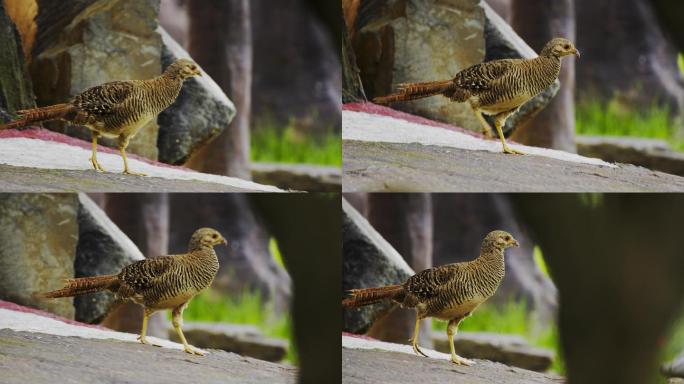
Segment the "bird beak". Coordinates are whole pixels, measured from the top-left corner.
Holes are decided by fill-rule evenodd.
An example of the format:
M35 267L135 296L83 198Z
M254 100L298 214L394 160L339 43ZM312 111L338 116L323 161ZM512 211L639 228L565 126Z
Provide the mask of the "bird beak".
M573 53L577 56L578 60L580 57L580 53L576 48Z
M519 244L517 240L513 239L511 242L511 245L517 247L519 247Z
M228 245L227 240L225 238L221 238L221 239L220 243L226 246Z

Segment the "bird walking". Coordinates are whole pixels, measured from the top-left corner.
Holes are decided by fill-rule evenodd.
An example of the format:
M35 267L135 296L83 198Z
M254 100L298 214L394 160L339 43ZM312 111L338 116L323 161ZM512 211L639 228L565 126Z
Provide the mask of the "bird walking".
M182 330L182 314L190 300L201 291L210 286L217 273L219 265L214 246L221 244L227 245L227 241L216 230L209 228L199 228L191 237L188 248L188 252L184 254L163 256L141 260L124 267L119 274L67 279L64 288L38 295L43 298L57 298L68 297L107 290L115 293L115 303L131 301L142 306L144 311L141 333L138 339L141 343L155 345L146 340L146 334L148 319L155 311L172 309L172 323L177 332L186 352L191 354L204 355L202 351L188 344Z
M550 86L558 77L561 67L561 58L570 55L575 55L579 58L580 54L572 42L563 38L554 38L545 45L538 57L531 59L507 59L495 60L474 65L463 70L450 80L419 83L398 84L399 91L386 96L377 97L372 101L378 104L387 104L395 102L415 100L440 94L456 102L467 102L482 125L484 132L489 136L493 135L491 129L481 113L493 116L497 132L503 146L503 152L510 154L525 154L510 148L506 142L502 130L507 118L526 102L534 97Z
M105 171L97 160L97 141L100 136L118 138L118 145L124 164L123 174L146 176L141 173L132 172L129 168L125 151L131 138L145 125L173 103L177 97L185 80L195 76L202 76L199 67L189 59L179 59L170 65L161 76L146 80L113 81L89 88L77 95L70 101L66 103L18 111L20 118L5 125L0 125L0 130L23 127L35 123L57 120L61 120L71 124L84 126L90 130L92 135L92 154L90 160L94 169L101 172Z
M417 345L420 321L428 317L432 317L448 321L447 332L451 355L451 362L460 365L473 365L472 361L458 356L455 352L453 340L460 322L469 315L481 304L495 293L505 274L504 249L519 245L510 233L499 230L489 233L483 240L479 257L471 261L444 265L425 270L414 275L402 284L374 288L356 289L350 290L350 296L342 301L343 306L349 308L361 307L387 300L397 303L404 308L413 308L416 312L416 319L413 337L409 340L416 354L426 356Z

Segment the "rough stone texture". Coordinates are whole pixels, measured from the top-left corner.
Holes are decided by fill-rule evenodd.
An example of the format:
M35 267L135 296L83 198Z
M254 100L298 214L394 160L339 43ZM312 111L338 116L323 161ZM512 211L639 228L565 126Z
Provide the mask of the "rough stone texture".
M184 322L183 332L190 344L203 349L218 349L239 354L240 355L273 362L278 362L282 360L287 352L288 344L287 340L265 337L257 327L248 325L243 325L216 323ZM169 339L176 342L181 342L175 329L171 328L167 330Z
M119 273L123 267L145 257L133 243L87 195L79 194L79 210L78 214L79 236L75 262L75 277L82 277ZM99 323L105 316L114 300L114 294L107 292L100 292L91 294L79 296L74 299L74 304L76 311L75 320L87 323Z
M544 372L551 366L553 358L553 351L547 349L532 347L522 336L491 333L460 332L455 336L454 343L455 349L459 355L467 358L488 360L512 366L539 372ZM441 352L450 353L446 332L433 332L435 349Z
M372 143L347 140L343 142L343 192L377 191L426 192L573 192L600 191L609 192L684 191L684 178L653 171L629 165L621 165L616 168L601 167L587 164L571 163L549 158L534 156L514 156L483 151L474 151L414 144Z
M184 163L201 147L216 137L228 126L235 116L237 108L205 71L201 77L196 77L186 81L175 103L159 115L158 122L160 127L158 140L159 154L159 160L166 163L179 165ZM162 55L161 59L162 67L165 68L178 58L189 58L189 54L160 26L158 32L162 38Z
M57 378L60 382L121 383L173 383L184 384L193 383L260 384L264 383L283 384L294 384L297 380L296 368L258 360L216 350L203 357L191 356L180 351L166 348L155 348L137 343L109 340L98 340L75 337L63 337L37 333L19 332L3 329L0 333L0 343L3 357L0 361L0 369L3 373L2 381L7 384L36 383L54 383Z
M216 183L190 180L174 180L151 177L130 177L115 173L102 173L91 170L87 171L18 167L0 164L0 189L5 192L140 192L156 192L160 191L171 192L255 192L253 190Z
M2 194L0 198L0 271L0 299L45 310L71 319L75 318L72 299L35 299L33 294L60 288L63 279L74 277L74 259L76 252L78 237L78 200L76 195L56 194Z
M64 102L85 89L108 81L121 80L148 79L161 74L161 39L156 31L159 0L110 0L62 2L49 2L41 0L36 20L38 28L31 66L31 72L38 105L48 105ZM129 151L151 159L157 159L157 124L153 120L140 130L129 146ZM78 126L67 126L62 123L52 123L53 128L71 135L90 140L90 133L86 128ZM103 144L116 147L116 139L102 139Z
M662 140L627 137L580 136L576 138L578 153L584 156L600 158L606 161L631 164L679 176L684 176L684 154L674 151L668 143Z
M343 215L342 222L342 241L343 251L342 274L342 288L343 292L356 288L372 287L402 283L414 273L398 253L344 198L342 204ZM392 308L392 304L384 303L377 304L356 309L343 309L343 330L354 333L365 333L376 319Z
M342 353L342 384L383 384L396 382L411 383L442 383L465 384L559 384L567 382L564 378L551 374L544 374L482 360L478 360L474 366L458 366L443 360L410 355L403 353L367 350L359 350L343 348Z
M258 183L276 186L282 189L287 190L315 192L339 192L341 189L341 169L337 167L302 164L268 163L255 163L251 163L252 180Z
M31 82L26 69L24 59L20 36L14 24L7 13L4 3L0 1L0 52L3 52L0 56L0 111L13 113L17 110L28 108L35 106L34 98ZM5 122L9 120L4 114L0 116L0 122Z
M669 377L673 377L684 378L684 352L683 352L670 362L663 365L662 370L663 374Z

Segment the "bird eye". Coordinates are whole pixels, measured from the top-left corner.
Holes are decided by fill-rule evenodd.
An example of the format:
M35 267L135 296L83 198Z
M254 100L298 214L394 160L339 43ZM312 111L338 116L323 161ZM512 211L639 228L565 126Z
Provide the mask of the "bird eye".
M506 241L510 241L511 239L511 237L510 236L506 236L505 239Z
M570 50L570 45L567 45L567 43L564 47L564 49L568 50L569 48Z
M219 236L217 234L213 234L212 237L213 238L215 239Z

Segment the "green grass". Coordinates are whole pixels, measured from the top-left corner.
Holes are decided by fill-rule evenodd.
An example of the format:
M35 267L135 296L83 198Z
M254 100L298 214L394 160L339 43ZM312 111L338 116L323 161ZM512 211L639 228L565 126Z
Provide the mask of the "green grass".
M273 125L265 124L251 131L251 160L257 162L301 163L322 165L341 166L342 159L341 146L341 138L339 134L331 132L320 138L317 138L301 133L292 126L280 130Z
M663 139L672 145L675 150L684 151L684 138L678 136L677 125L673 122L669 107L654 105L643 111L634 111L623 106L617 101L605 103L594 101L583 101L577 104L576 113L576 130L578 134L613 136L630 136L648 138Z
M291 318L287 316L275 316L271 304L265 303L259 293L245 290L241 295L225 295L210 289L203 292L194 298L184 312L184 319L188 321L219 322L238 324L249 324L257 326L265 335L289 340L289 346L285 361L296 364L297 358L291 324Z

